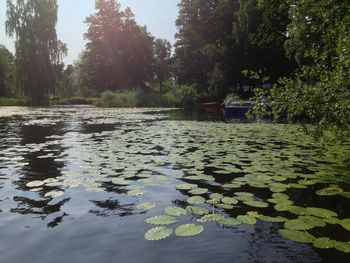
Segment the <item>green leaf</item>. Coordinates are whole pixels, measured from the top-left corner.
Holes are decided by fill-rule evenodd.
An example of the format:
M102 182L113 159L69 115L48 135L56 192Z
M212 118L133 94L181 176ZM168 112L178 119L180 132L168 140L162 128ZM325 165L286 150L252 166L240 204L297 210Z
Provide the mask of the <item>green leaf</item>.
M184 183L186 184L180 184L176 186L176 189L181 190L190 190L195 188L198 186L195 184L190 184Z
M339 251L346 253L350 253L350 243L342 242L333 240L334 246L334 248L338 250Z
M323 227L326 225L324 221L318 218L310 216L301 216L297 219L289 220L285 222L284 226L286 229L295 230L306 230L311 229L315 227Z
M194 236L200 234L204 230L203 226L194 224L186 224L178 227L175 231L175 233L177 236L186 237Z
M145 239L151 241L156 241L164 239L170 236L173 232L174 231L170 228L167 228L163 226L159 227L156 227L149 230L145 233Z
M187 213L188 212L184 209L179 207L166 207L164 210L167 215L168 213L168 215L177 217L182 215L186 215Z
M242 222L235 218L225 218L227 217L224 218L218 221L222 224L226 226L233 226L240 225Z
M350 231L350 218L348 219L341 220L340 225L347 230Z
M282 229L278 231L282 236L290 240L295 241L301 243L312 243L316 238L312 235L307 232L294 230Z
M225 204L232 205L234 205L238 203L238 200L234 198L230 197L225 197L221 199L221 202Z
M336 217L338 216L338 214L330 210L326 209L319 208L315 207L307 207L306 210L307 214L310 215L316 216L321 218L325 218Z
M225 217L220 214L207 214L209 215L205 215L200 219L203 221L220 221L224 219L224 218Z
M206 201L205 198L204 198L200 196L195 196L188 198L187 201L189 204L201 204L205 202Z
M168 225L173 224L177 222L176 217L165 215L161 215L163 216L157 216L151 217L145 220L145 222L149 224L160 225Z
M334 242L334 241L327 237L320 237L322 238L318 238L314 240L313 245L316 248L324 249L333 248L335 243Z
M241 222L245 224L251 225L255 225L257 221L255 217L248 215L241 215L236 218Z
M249 206L261 208L265 208L269 206L267 203L259 201L244 201L243 203Z
M131 190L127 192L127 195L132 196L134 197L143 195L144 194L148 191L144 189L133 189L135 190Z
M336 185L335 185L328 187L317 191L316 194L322 196L331 196L339 194L343 192L343 188L342 190L339 186Z
M146 202L144 203L139 203L141 204L137 205L137 209L144 211L146 211L152 209L156 206L156 204L152 202Z
M275 217L272 217L263 215L258 218L264 221L271 222L275 223L273 222L284 222L288 220L287 218L279 216Z
M186 209L190 214L197 215L202 215L209 214L209 210L205 208L196 206L187 206Z
M217 193L213 193L211 194L210 194L209 198L213 200L215 200L220 201L224 196L221 194Z
M189 191L189 193L193 195L200 195L204 194L208 192L208 189L206 188L196 188Z

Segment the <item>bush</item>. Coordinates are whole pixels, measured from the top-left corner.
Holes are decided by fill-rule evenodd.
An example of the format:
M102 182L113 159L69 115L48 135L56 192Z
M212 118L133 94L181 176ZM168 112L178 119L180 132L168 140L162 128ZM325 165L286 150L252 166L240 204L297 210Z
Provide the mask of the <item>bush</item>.
M23 106L27 105L26 99L24 98L10 98L0 97L0 106Z

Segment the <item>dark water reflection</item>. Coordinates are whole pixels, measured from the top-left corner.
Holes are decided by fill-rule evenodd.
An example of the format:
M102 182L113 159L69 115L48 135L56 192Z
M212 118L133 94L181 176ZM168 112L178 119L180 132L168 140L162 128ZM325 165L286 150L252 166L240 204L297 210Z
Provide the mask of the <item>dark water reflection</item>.
M148 217L163 214L164 207L171 205L187 207L188 191L176 190L175 186L180 183L195 183L190 179L185 179L183 175L204 175L213 176L215 180L210 183L204 180L194 182L201 188L207 188L210 193L220 193L233 196L234 192L223 188L222 184L228 183L228 177L218 173L218 169L231 165L236 157L235 169L242 169L230 175L232 179L242 177L247 173L243 167L254 167L254 157L258 156L263 164L265 159L274 157L283 170L284 161L296 160L293 168L296 172L307 175L315 173L315 162L318 158L318 147L309 141L305 144L282 139L278 141L267 138L258 133L244 137L244 145L237 144L239 132L229 137L219 133L221 129L237 129L222 123L222 116L216 113L188 112L177 110L168 111L127 109L123 110L85 108L62 108L40 109L18 108L0 108L0 262L12 263L27 262L225 262L347 262L350 258L347 254L332 250L318 250L309 245L299 244L281 237L277 232L284 224L259 221L255 226L242 225L232 228L225 228L214 222L205 223L205 232L193 238L180 238L173 236L163 241L153 242L144 240L144 233L152 227L143 221ZM310 193L322 188L322 184L303 189L288 189L286 192L297 206L315 206L322 200L322 207L337 211L339 218L350 218L349 199L341 196L322 198ZM222 210L225 215L236 216L252 211L258 211L270 216L288 216L286 212L276 212L271 206L267 208L256 208L240 205L234 209ZM340 241L350 241L349 233L336 224L322 230L316 229L313 234L321 233ZM272 196L269 189L242 185L238 191L255 193L260 200L266 200ZM130 186L136 186L147 191L144 195L137 197L127 195L129 189L114 180L124 177ZM148 212L137 209L138 203L154 201L157 206ZM348 169L331 162L327 166L336 174ZM196 223L198 218L187 216L178 218L179 223ZM287 148L297 149L297 153L284 156L282 150ZM27 186L32 181L46 182L38 187ZM338 182L346 192L350 190L348 183ZM230 148L238 147L240 155L233 155ZM273 152L265 152L267 143ZM207 145L209 138L215 145ZM298 162L298 156L302 156L303 162ZM52 198L51 193L58 193L57 197ZM232 160L223 157L232 156Z

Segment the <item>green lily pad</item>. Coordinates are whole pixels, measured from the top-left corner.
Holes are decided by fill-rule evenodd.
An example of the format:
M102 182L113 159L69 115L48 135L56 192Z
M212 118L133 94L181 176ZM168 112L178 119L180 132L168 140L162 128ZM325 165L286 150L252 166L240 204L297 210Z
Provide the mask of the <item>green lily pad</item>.
M329 217L331 218L323 218L323 222L324 221L329 224L335 225L336 224L340 224L341 222L341 220L337 218Z
M129 181L126 180L122 178L113 178L111 181L113 184L122 186L129 185Z
M156 241L164 239L170 236L173 232L174 231L170 228L166 228L168 227L160 226L162 227L156 227L149 230L145 233L145 239L151 241Z
M184 209L179 207L166 207L164 210L167 215L168 213L168 215L177 217L182 215L186 215L187 214L187 210Z
M291 202L282 202L280 203L275 205L274 208L277 211L286 211L290 210L291 207L293 203Z
M201 221L220 221L224 219L224 218L225 217L220 214L206 214L208 215L204 215L201 219Z
M257 221L255 217L248 215L241 215L236 218L241 222L245 224L251 225L255 225Z
M223 197L221 200L222 203L230 205L234 205L238 203L238 200L234 198L230 197Z
M329 187L328 187L317 191L316 194L322 196L331 196L339 194L341 194L343 191L344 190L339 187L340 186L334 185Z
M261 208L265 208L269 206L267 203L259 201L244 201L243 203L249 206Z
M187 206L186 209L188 212L189 213L195 215L200 215L200 216L202 215L209 214L209 210L205 208L196 206Z
M350 231L350 219L343 219L345 220L341 220L340 225L347 230Z
M336 217L338 216L338 214L330 210L326 209L319 208L315 207L307 207L306 210L307 214L310 215L316 216L321 218L325 218Z
M234 209L234 206L232 205L220 203L219 204L215 204L216 207L224 209Z
M301 243L313 243L313 242L316 238L312 235L307 232L303 231L293 230L286 229L282 229L278 231L282 236L290 240L295 241Z
M144 194L148 191L144 189L133 189L135 190L131 190L127 192L127 195L132 196L134 197L143 195Z
M333 240L334 246L334 248L338 250L339 251L346 253L350 253L350 243L342 242Z
M191 190L190 189L189 193L195 195L200 195L204 194L208 192L208 189L204 188L196 188Z
M284 222L288 220L287 218L281 216L273 217L263 215L258 218L264 221L275 223L280 222Z
M235 192L235 195L238 196L243 197L241 196L248 197L253 197L254 195L254 194L247 192Z
M180 184L175 187L177 190L190 190L195 188L198 186L195 184L190 184L184 183L186 184Z
M301 207L297 206L292 206L289 208L289 212L290 212L297 215L305 215L307 212L306 208Z
M175 231L176 236L184 237L188 237L193 236L200 234L204 230L203 226L195 224L186 224L178 227Z
M229 226L233 226L240 225L242 222L235 218L225 218L227 217L224 218L219 221L222 225Z
M145 220L145 222L149 224L160 225L168 225L173 224L177 222L176 217L165 215L161 215L163 216L157 216L151 217Z
M146 203L141 203L137 205L137 209L144 211L146 211L152 209L156 206L156 204L152 202L144 202Z
M273 198L278 200L281 199L285 200L289 200L289 196L285 194L281 193L274 193L272 196Z
M43 181L33 181L29 182L25 185L28 187L33 188L31 187L36 188L42 186L45 184Z
M224 196L221 194L217 193L213 193L211 194L210 194L209 198L213 200L215 200L220 201Z
M322 238L318 238L314 240L313 245L315 248L326 249L333 248L334 246L334 241L327 237L320 237Z
M205 202L206 201L205 198L204 198L200 196L195 196L188 198L187 201L189 204L201 204Z
M318 218L311 216L301 216L297 219L294 219L286 221L284 225L284 226L286 229L295 230L306 230L311 229L315 227L323 227L326 225L324 221Z

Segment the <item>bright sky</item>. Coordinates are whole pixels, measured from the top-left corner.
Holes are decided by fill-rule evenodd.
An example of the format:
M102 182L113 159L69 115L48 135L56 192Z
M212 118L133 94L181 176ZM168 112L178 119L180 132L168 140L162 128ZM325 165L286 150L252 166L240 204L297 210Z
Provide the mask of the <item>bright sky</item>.
M59 6L58 17L57 31L59 39L68 45L68 55L65 59L65 63L71 63L78 58L79 53L83 50L85 43L82 35L87 31L87 27L83 22L87 16L95 12L94 9L95 0L57 0ZM156 37L168 39L173 44L176 31L175 21L178 14L178 8L177 6L180 0L119 0L118 2L123 6L121 8L130 7L134 14L137 22L141 25L146 25L151 34ZM15 40L7 38L5 32L6 10L6 0L0 0L0 43L3 44L13 52L14 51L13 42Z

